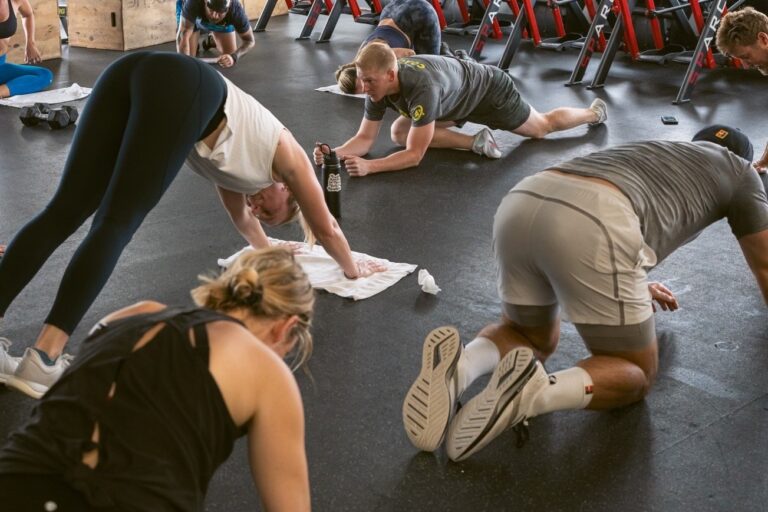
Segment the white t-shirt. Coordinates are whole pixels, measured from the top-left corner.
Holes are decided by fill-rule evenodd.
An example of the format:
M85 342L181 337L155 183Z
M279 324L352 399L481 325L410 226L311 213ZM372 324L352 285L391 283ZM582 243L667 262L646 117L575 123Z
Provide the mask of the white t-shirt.
M224 77L227 88L227 98L224 105L226 124L211 150L203 141L197 142L193 151L188 155L186 163L193 171L225 189L246 194L253 194L273 184L272 173L272 165L280 134L284 127L277 118L254 98L240 89Z

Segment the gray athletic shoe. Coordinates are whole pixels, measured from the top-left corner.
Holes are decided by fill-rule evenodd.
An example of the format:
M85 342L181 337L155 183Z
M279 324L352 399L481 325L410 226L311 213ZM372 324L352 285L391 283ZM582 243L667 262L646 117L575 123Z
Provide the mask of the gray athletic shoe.
M590 104L589 110L593 111L598 117L598 120L589 124L589 126L597 126L604 123L607 119L607 106L605 102L601 99L597 98Z
M486 156L493 159L497 159L501 158L502 154L497 143L496 142L490 129L484 128L474 136L472 151L475 153Z
M8 353L12 342L6 338L0 337L0 384L6 383L16 370L21 358L12 356Z
M7 386L14 388L31 397L40 399L59 378L64 371L71 363L73 356L66 354L62 354L55 360L55 364L51 366L45 365L37 351L32 348L27 348L19 363L15 373L7 381Z
M434 451L439 447L443 440L454 411L459 392L458 387L458 363L463 351L458 331L452 327L442 327L433 330L427 336L423 345L421 371L405 397L402 414L406 434L414 446L425 451Z
M548 376L529 348L517 348L508 353L497 366L486 388L461 408L450 426L446 441L446 450L450 458L455 461L460 461L479 451L505 430L525 422L533 399L541 389L549 384Z

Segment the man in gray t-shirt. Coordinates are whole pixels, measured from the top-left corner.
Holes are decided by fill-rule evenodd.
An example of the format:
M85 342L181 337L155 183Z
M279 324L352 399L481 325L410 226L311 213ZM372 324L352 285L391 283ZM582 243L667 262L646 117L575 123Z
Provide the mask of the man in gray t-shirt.
M568 129L588 123L594 125L602 123L606 120L606 106L602 100L595 100L589 108L559 108L544 114L537 112L521 98L510 76L498 68L456 58L426 55L408 57L398 60L388 46L372 42L361 51L355 61L358 75L367 94L364 118L356 135L335 150L346 162L346 167L351 176L363 176L371 173L400 170L418 165L428 147L464 149L493 158L501 158L501 153L489 129L485 128L473 136L448 129L469 120L492 128L507 130L522 136L540 138L552 132ZM401 115L391 126L391 140L406 148L384 158L368 160L360 158L369 152L378 135L385 112L390 107ZM323 155L315 149L315 161L321 165Z
M565 162L520 181L503 199L494 220L494 246L498 268L498 289L504 310L500 322L486 326L472 342L462 347L454 328L435 329L425 341L423 370L406 396L403 412L407 434L418 448L434 451L445 434L447 454L456 461L472 455L509 427L525 430L527 419L559 409L614 409L641 400L653 384L658 366L658 349L653 314L655 300L663 310L677 310L677 302L671 291L659 283L648 283L647 271L719 219L726 218L755 277L764 300L768 305L768 203L764 184L751 164L752 148L745 135L727 126L705 128L690 142L651 141L617 146ZM592 355L574 366L548 376L542 364L557 348L561 311L575 326ZM475 378L494 371L486 389L466 403L451 422L455 402Z

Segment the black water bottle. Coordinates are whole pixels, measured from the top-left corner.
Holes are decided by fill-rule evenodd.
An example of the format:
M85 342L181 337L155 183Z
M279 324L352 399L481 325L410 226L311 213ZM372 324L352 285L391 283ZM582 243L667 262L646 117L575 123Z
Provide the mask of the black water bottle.
M322 183L325 201L330 212L336 219L341 219L341 172L339 160L335 152L326 144L320 144L323 154Z

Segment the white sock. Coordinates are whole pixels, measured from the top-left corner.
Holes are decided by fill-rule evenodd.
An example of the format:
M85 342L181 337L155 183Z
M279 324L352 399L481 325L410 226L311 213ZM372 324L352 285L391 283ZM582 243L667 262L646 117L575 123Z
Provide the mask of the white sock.
M459 395L468 388L475 380L481 376L492 372L500 361L500 354L498 349L494 343L489 339L484 337L477 337L465 346L463 352L462 356L459 360L458 365Z
M580 367L573 367L550 375L550 384L541 390L534 399L527 416L532 417L551 412L561 410L584 409L592 400L593 382L589 373Z

